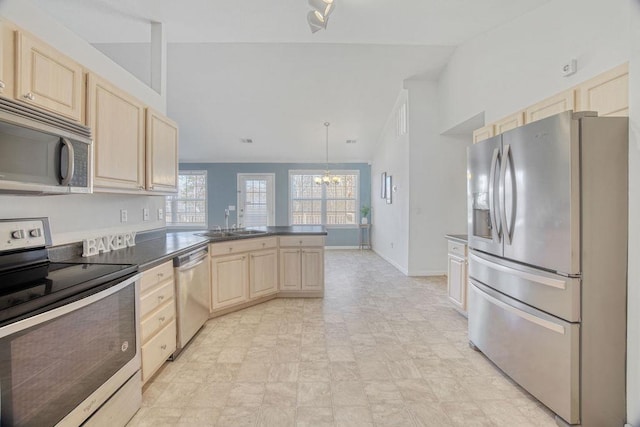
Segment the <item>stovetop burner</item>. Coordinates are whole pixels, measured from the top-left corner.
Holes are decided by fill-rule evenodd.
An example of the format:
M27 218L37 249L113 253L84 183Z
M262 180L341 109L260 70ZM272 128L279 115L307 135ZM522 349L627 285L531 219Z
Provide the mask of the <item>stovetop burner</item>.
M44 244L49 238L48 222L44 219L31 219L27 220L0 221L0 255L0 326L28 317L61 305L63 299L65 304L107 287L137 272L137 265L80 263L49 262ZM24 227L31 234L37 237L30 240L25 230L21 232L20 227Z

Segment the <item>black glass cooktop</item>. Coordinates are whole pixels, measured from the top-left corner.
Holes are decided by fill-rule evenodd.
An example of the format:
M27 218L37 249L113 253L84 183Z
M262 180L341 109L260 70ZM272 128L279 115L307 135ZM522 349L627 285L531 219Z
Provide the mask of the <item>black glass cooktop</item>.
M52 308L63 305L119 283L126 277L135 274L138 266L132 265L54 263L44 262L26 268L0 273L0 326L31 316Z

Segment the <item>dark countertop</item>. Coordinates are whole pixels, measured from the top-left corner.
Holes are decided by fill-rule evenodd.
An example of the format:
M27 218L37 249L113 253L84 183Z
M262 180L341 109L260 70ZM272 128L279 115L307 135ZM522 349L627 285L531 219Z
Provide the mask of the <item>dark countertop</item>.
M445 238L449 240L455 241L466 244L468 243L468 235L466 234L447 234L446 233Z
M210 238L197 235L196 233L204 233L208 230L170 231L163 233L154 232L151 238L145 238L143 232L136 240L136 246L109 252L90 257L72 256L64 260L83 263L112 264L138 264L140 272L161 264L171 259L196 249L204 247L211 243L223 241L284 235L326 235L328 231L322 226L276 226L274 227L257 227L253 229L267 232L262 234L243 236L227 236L219 238Z

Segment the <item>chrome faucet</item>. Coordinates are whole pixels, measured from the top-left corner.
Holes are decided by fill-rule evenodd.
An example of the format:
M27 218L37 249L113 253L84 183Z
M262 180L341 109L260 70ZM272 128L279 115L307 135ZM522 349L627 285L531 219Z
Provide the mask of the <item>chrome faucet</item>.
M227 207L225 210L225 227L228 231L229 227L229 210Z

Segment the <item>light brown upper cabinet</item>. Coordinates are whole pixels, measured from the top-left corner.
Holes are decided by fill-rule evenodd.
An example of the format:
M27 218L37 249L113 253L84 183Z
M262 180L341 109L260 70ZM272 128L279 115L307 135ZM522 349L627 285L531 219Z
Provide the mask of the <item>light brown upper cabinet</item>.
M14 57L14 37L13 30L4 22L0 20L0 96L13 97L13 79Z
M144 190L145 170L145 106L137 100L96 75L89 73L87 77L87 125L92 128L94 137L94 186L97 191L115 191L127 192Z
M546 99L531 106L525 110L525 123L529 123L538 120L566 111L575 109L575 90L573 89L568 90Z
M20 31L16 31L15 36L16 56L15 71L15 98L22 101L78 121L82 121L84 77L82 66L44 43Z
M146 189L150 191L159 192L168 192L173 193L177 191L178 168L178 127L174 122L161 114L147 107L146 124Z
M515 114L510 115L495 123L495 127L494 129L496 135L503 133L507 131L523 125L524 123L524 112L521 111Z
M491 124L475 130L473 133L473 143L477 143L478 142L489 138L495 135L494 130L494 126L495 125Z
M628 65L626 63L585 82L578 87L578 106L580 111L597 111L599 116L628 116L628 101L629 95L628 72Z

